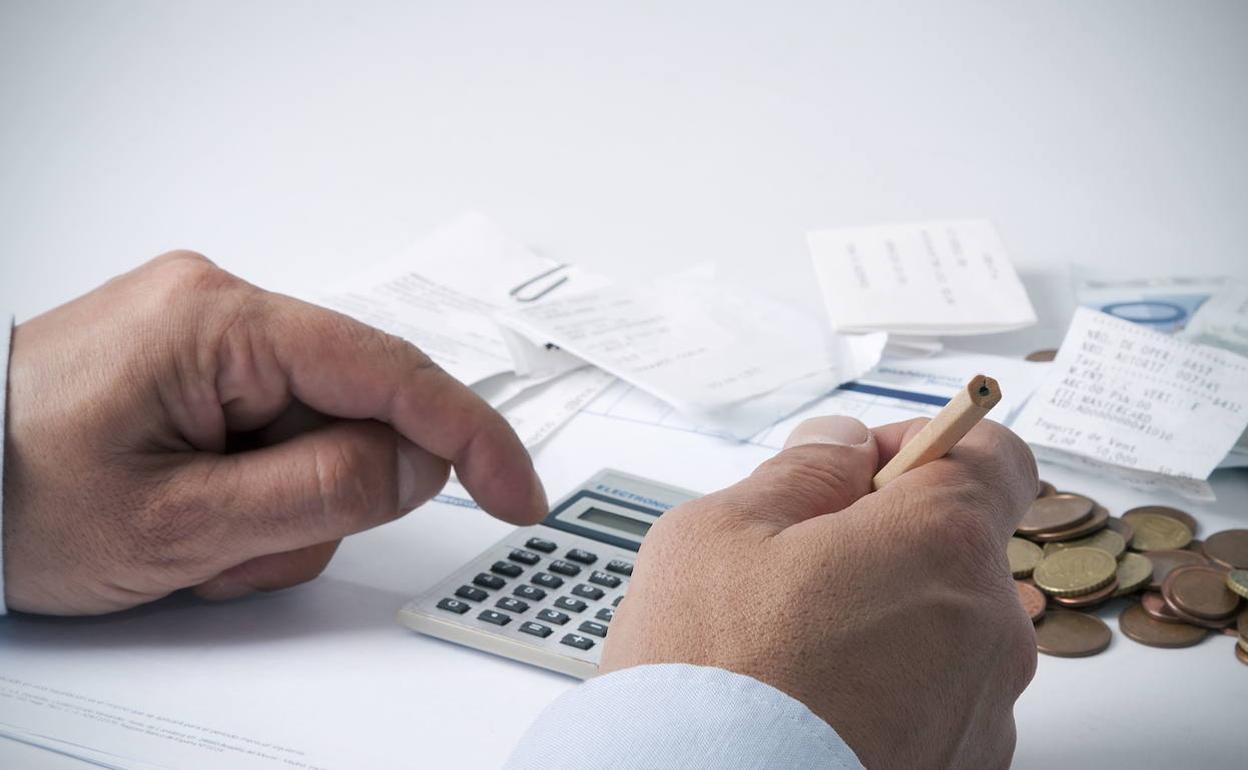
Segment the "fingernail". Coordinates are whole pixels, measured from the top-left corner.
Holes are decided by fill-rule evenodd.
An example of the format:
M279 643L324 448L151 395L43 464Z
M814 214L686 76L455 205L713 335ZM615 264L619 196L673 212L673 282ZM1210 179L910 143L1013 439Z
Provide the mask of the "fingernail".
M784 448L807 444L826 444L844 446L857 446L866 444L870 438L870 432L862 422L854 418L842 416L828 416L809 419L799 424L791 433L785 443Z
M403 438L399 438L397 444L397 474L398 500L401 511L405 512L415 508L424 502L420 481L420 472L418 465L425 456L425 451Z

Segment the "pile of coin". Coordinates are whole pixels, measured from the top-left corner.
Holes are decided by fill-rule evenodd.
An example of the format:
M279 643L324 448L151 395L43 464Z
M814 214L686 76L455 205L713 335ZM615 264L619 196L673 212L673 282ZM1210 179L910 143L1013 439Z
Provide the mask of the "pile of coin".
M1075 657L1097 654L1107 648L1113 635L1102 619L1086 612L1120 596L1130 601L1119 616L1119 628L1126 637L1145 645L1170 648L1192 646L1216 631L1236 637L1235 656L1248 666L1248 577L1248 529L1230 529L1210 535L1202 541L1194 538L1199 525L1191 515L1174 507L1155 505L1136 507L1117 517L1087 496L1059 491L1044 481L1038 495L1008 544L1007 556L1023 606L1035 623L1038 651L1049 655Z

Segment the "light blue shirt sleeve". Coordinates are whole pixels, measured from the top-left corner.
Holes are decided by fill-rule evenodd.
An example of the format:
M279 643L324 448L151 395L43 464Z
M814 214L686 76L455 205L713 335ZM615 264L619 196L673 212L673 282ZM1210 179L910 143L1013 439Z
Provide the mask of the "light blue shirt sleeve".
M838 770L863 770L855 754L833 729L799 701L755 679L721 669L683 664L662 664L628 668L589 680L561 696L546 708L522 738L505 766L506 770L526 770L597 767L619 770L649 770L653 768L710 768L729 770L769 768L832 768Z
M3 494L5 431L5 418L7 411L8 371L10 348L13 326L13 316L0 315L0 352L0 616L7 614L5 599L3 560Z

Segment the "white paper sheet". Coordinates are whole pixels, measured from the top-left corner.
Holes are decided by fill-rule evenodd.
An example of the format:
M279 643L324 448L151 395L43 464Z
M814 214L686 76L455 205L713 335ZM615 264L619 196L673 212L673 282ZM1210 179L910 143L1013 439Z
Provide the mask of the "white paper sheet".
M778 303L741 293L707 280L686 274L640 286L614 286L498 315L499 322L534 344L551 343L671 403L677 409L713 423L743 439L838 385L863 373L877 362L886 338L883 334L858 336L828 335L816 321Z
M616 377L593 366L586 366L531 388L502 404L499 411L510 424L526 447L532 449L547 439L583 408L616 381Z
M494 313L512 306L536 305L578 291L586 291L605 285L605 278L540 257L506 236L494 223L478 213L468 213L447 224L405 252L358 275L351 276L311 299L414 343L454 377L470 385L516 368L507 346L491 318ZM584 364L557 350L540 350L530 356L528 374L548 378Z
M837 331L884 331L906 335L964 335L1004 331L1029 326L1036 322L1035 311L995 228L987 220L951 220L880 226L833 229L808 233L808 243L832 328Z
M1205 480L1248 426L1248 359L1224 350L1185 342L1086 308L1078 308L1048 378L1015 423L1015 431L1031 443L1139 471Z
M1236 285L1215 292L1197 310L1180 336L1192 342L1220 347L1248 357L1248 286Z

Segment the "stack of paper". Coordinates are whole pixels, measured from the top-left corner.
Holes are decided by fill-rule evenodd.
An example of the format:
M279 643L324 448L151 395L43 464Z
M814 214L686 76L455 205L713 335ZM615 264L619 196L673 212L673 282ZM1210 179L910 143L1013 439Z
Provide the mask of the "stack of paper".
M826 230L807 234L813 263L833 329L842 332L880 331L915 336L983 334L1022 328L1036 323L1035 312L993 225L985 220L960 220Z

